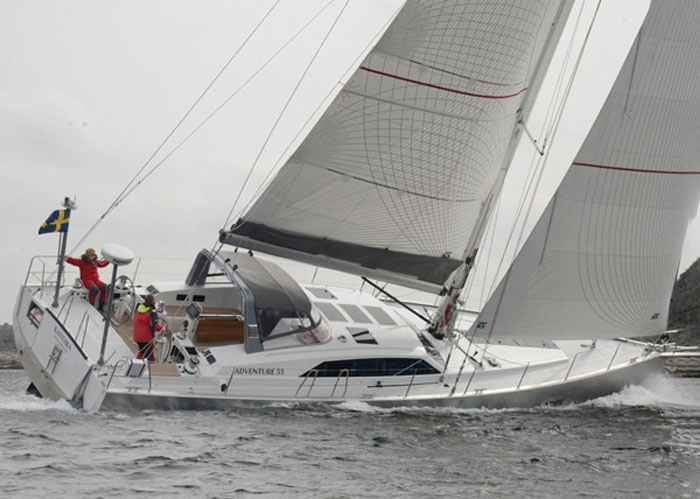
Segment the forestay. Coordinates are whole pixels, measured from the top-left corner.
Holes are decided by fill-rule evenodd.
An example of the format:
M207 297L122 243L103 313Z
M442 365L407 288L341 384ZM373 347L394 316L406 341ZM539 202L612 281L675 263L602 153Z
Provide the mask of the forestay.
M485 202L510 159L517 131L518 111L532 98L551 53L552 39L556 38L572 4L568 1L474 0L409 0L405 6L277 176L231 230L222 232L220 241L311 263L432 291L438 290L457 266L479 220Z
M688 222L695 214L700 193L700 143L697 132L700 110L700 3L655 0L638 37L595 124L565 178L526 243L473 326L491 337L586 338L606 338L657 334L666 328L668 307Z

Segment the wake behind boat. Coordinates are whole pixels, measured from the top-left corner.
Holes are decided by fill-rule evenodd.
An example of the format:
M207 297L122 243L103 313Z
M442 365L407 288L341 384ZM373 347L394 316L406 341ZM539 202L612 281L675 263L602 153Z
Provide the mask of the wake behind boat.
M129 264L129 251L115 244L103 247L103 256L114 264L107 319L89 303L89 289L50 282L40 260L33 261L14 313L15 341L35 392L91 410L141 408L212 408L278 402L329 402L360 400L379 405L526 406L597 397L641 381L662 366L666 352L654 345L615 338L659 335L665 330L670 296L687 224L697 208L699 187L693 128L700 117L700 95L696 85L681 84L699 78L700 8L663 1L654 2L596 122L553 199L484 308L471 322L459 310L485 246L484 235L533 103L573 2L543 2L523 8L521 2L502 0L497 6L466 1L407 1L345 83L335 90L334 98L308 135L248 209L219 234L220 247L199 252L185 281L136 287L126 278L117 278L117 266ZM364 291L297 282L281 267L257 255L261 252L426 291L441 297L436 307L422 312ZM132 338L134 310L147 292L155 295L172 334L158 339L154 364L139 358ZM517 338L546 340L542 347L517 346ZM225 245L253 251L227 251Z

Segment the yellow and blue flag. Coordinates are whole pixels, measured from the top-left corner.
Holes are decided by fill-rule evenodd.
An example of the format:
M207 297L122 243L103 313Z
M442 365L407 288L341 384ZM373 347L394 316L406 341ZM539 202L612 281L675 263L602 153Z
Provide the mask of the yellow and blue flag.
M70 219L70 209L60 209L54 211L39 228L38 234L61 232L67 233Z

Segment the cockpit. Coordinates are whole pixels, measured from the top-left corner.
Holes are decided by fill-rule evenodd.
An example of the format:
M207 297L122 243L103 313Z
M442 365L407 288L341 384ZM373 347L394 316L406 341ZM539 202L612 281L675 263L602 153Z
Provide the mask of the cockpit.
M208 311L225 309L229 311L228 315L239 320L239 331L242 325L245 348L248 353L279 348L325 343L331 339L330 332L323 323L322 316L301 288L287 273L274 263L258 259L247 253L229 252L214 253L203 249L196 258L185 283L191 288L201 288L201 293L191 297L199 296L197 306L188 308L188 314L198 330L193 340L200 344L212 339L226 340L230 335L225 333L236 330L231 320L221 320L219 329Z

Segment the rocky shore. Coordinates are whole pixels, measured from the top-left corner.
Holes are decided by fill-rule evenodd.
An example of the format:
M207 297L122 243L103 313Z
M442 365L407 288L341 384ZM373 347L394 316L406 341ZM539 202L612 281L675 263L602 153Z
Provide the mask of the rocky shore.
M0 369L21 369L22 365L19 361L15 346L12 328L10 324L5 323L5 324L0 325Z

